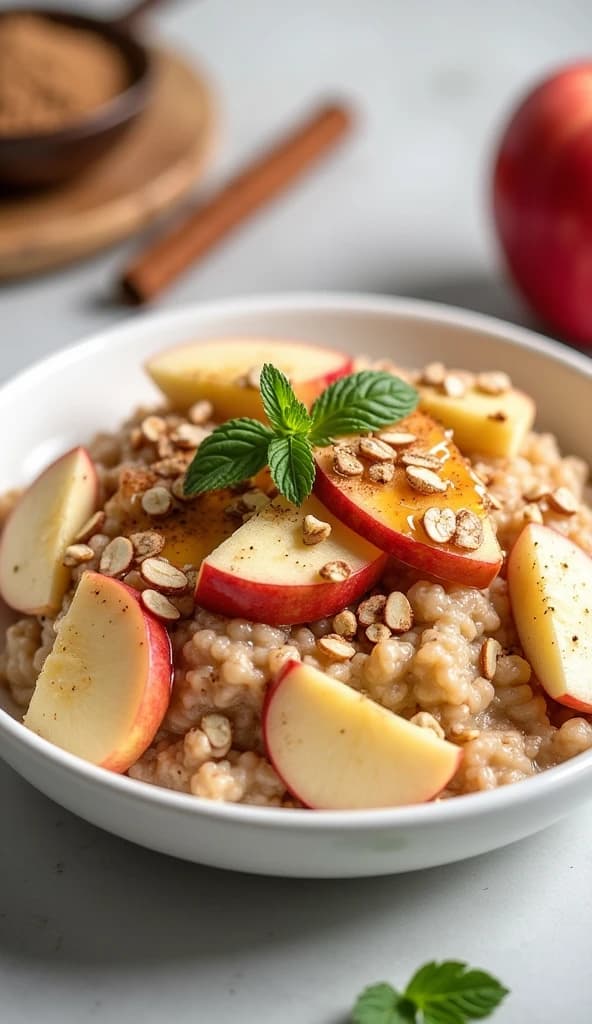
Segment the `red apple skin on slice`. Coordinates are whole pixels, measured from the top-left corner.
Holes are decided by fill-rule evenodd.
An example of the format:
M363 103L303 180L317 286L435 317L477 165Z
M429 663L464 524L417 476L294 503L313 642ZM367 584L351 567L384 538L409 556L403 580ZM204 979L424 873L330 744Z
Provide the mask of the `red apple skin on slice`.
M536 676L548 695L561 704L586 713L592 713L592 558L572 541L551 528L536 524L530 524L522 530L509 555L507 579L511 606L522 648Z
M387 556L341 523L312 495L297 509L279 496L242 526L203 561L196 588L196 602L211 611L228 616L244 617L272 625L289 624L312 621L335 613L360 597L378 581L386 566ZM319 544L308 546L303 542L303 519L309 513L332 526L331 536ZM331 561L344 561L351 569L351 575L339 582L326 581L319 574L319 570Z
M185 410L196 401L205 399L211 402L219 419L247 416L261 420L265 418L258 387L244 383L249 371L260 369L264 363L271 363L284 372L291 382L296 395L308 407L327 386L340 377L352 372L354 362L350 356L335 350L304 342L269 338L221 338L208 341L190 343L166 349L152 357L146 364L147 372L176 409Z
M330 510L353 530L392 556L416 569L441 579L479 588L486 588L498 574L502 565L502 554L484 503L485 488L474 480L469 465L440 425L425 413L416 412L397 423L396 430L414 434L417 439L414 447L444 455L445 460L437 475L449 484L445 493L420 494L406 480L404 467L396 466L394 482L386 483L373 482L365 471L364 477L343 477L333 470L333 446L315 450L317 470L314 488L315 493ZM443 544L435 542L428 536L422 524L423 512L432 507L459 509L467 508L480 518L483 530L483 541L477 550L467 550L450 543Z
M41 671L24 723L31 730L58 746L92 763L117 773L125 772L150 745L168 708L172 681L171 645L165 627L141 605L138 592L118 580L88 571L82 576L69 610L61 621L54 645Z
M310 666L297 661L288 661L267 692L262 718L265 745L271 763L291 794L312 809L342 810L401 806L430 801L444 788L458 769L462 756L460 748L384 708L345 684Z
M3 598L12 608L27 614L55 614L59 609L70 579L70 571L61 564L65 549L80 528L95 510L98 498L99 485L95 467L86 449L79 447L66 453L44 470L22 495L5 524L0 545L0 591Z

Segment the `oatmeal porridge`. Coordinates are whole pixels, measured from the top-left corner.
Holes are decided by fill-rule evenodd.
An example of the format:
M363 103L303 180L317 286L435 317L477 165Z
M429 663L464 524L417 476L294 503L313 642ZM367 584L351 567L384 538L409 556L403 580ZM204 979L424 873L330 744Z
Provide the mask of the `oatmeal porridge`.
M52 582L31 582L39 597L26 602L27 563L0 567L0 590L19 615L7 630L0 660L1 679L25 716L25 724L68 750L67 729L44 727L57 688L73 672L65 642L80 632L76 606L99 592L105 604L121 583L122 611L139 608L162 670L160 696L151 713L137 691L126 708L141 707L147 725L118 723L118 755L107 759L90 744L88 759L147 783L209 799L274 807L348 806L346 794L333 802L322 787L316 804L305 784L292 783L292 766L283 771L282 737L276 752L266 714L292 672L296 686L275 717L297 737L297 704L309 692L311 736L341 715L356 736L358 708L384 709L383 717L365 720L365 730L383 730L394 760L372 765L374 773L414 775L413 760L397 762L397 742L419 760L442 755L450 769L434 779L433 792L412 785L400 802L450 798L523 780L592 747L592 719L578 679L554 669L548 680L535 652L548 650L529 603L530 558L540 544L569 545L565 573L592 552L592 513L584 461L562 453L554 436L533 431L534 407L501 370L474 375L433 363L414 374L383 363L369 371L398 380L417 395L417 408L372 430L349 430L315 445L315 494L298 505L282 487L272 462L227 483L192 493L187 483L202 445L229 416L261 420L259 370L267 354L257 351L232 376L220 360L219 376L148 367L169 402L159 409L138 409L120 429L99 435L84 449L76 449L55 486L91 474L94 488L67 502L80 512L69 535L56 529L54 550L44 552ZM283 367L307 407L327 384L367 370L344 357L314 389ZM0 507L6 535L23 543L23 499L14 492L5 496ZM351 771L364 755L364 736L338 753L321 730L327 758ZM574 608L592 593L584 568L576 570ZM383 800L380 783L355 806L397 803L396 795ZM103 701L94 676L89 682L87 715ZM562 669L582 663L559 643ZM123 665L119 687L140 662L136 656ZM589 643L578 624L573 626L572 645ZM302 747L318 776L325 768L308 748ZM282 368L281 346L274 344L272 361ZM557 617L552 589L542 599ZM323 688L335 704L314 703ZM41 690L51 684L54 694L43 704ZM536 584L551 586L542 568Z

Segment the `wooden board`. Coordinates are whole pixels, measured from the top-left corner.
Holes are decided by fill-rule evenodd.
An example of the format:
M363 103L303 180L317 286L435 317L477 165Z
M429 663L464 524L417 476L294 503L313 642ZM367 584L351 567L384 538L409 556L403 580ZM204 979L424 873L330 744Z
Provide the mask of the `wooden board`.
M0 196L0 277L4 279L41 271L77 259L116 242L147 224L186 195L199 178L211 149L214 117L211 93L199 71L171 52L158 51L156 55L156 82L147 109L120 142L88 171L70 183L42 192Z

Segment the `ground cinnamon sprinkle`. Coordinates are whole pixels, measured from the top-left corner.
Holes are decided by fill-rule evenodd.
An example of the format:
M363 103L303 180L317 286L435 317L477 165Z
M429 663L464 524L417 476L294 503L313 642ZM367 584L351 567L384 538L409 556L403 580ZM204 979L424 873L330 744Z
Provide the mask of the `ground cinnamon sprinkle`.
M16 14L0 17L0 134L5 136L54 131L69 126L122 91L128 85L128 69L116 48L93 32L67 26L38 15Z

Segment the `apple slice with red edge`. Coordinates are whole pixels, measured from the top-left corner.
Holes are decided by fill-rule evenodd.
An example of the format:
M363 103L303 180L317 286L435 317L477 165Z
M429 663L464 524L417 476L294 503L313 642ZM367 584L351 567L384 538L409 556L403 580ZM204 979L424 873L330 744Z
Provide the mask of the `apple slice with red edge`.
M274 499L206 557L202 563L197 583L195 598L199 605L222 615L244 617L274 625L313 621L335 613L360 597L378 581L386 566L387 556L335 518L314 496L310 496L299 509L280 497ZM303 538L303 522L306 515L312 515L331 526L330 537L314 545L305 545ZM324 579L320 572L330 562L343 562L350 571L346 578L335 581Z
M118 580L89 571L83 574L69 609L60 622L53 649L46 659L24 720L26 727L54 744L90 762L115 772L124 773L150 745L168 708L172 679L171 645L165 627L141 605L138 592Z
M331 512L356 532L384 551L414 568L439 578L481 588L488 586L499 572L503 559L490 518L485 507L485 487L478 482L469 464L440 425L425 413L417 411L396 424L395 431L415 435L414 449L436 454L443 461L437 475L448 486L444 493L421 494L407 483L404 465L396 465L394 479L387 483L373 482L366 470L362 476L340 476L333 468L333 446L316 449L315 456L317 468L314 491ZM465 549L454 542L440 543L430 538L423 525L423 515L429 508L468 510L479 518L482 529L482 541L476 550Z
M288 377L297 396L308 407L327 386L340 377L352 372L353 362L352 357L336 350L302 342L268 338L221 338L208 341L190 343L166 349L151 358L146 365L147 372L175 408L184 410L200 399L212 402L217 418L251 417L261 420L265 418L256 379L250 380L250 372L257 373L264 363L272 363Z
M62 565L65 549L85 522L95 510L98 497L98 477L90 455L83 447L78 447L66 453L42 472L22 495L5 524L0 544L0 592L4 600L14 609L29 614L55 614L59 609L70 579L70 571Z
M431 800L446 786L460 764L462 752L457 746L439 738L430 730L417 726L381 706L345 684L310 666L297 661L288 661L267 692L262 719L265 745L270 761L290 793L310 808L337 810L402 806Z
M536 524L530 524L522 530L513 547L508 560L507 580L512 611L522 648L536 676L549 696L560 703L586 713L592 713L592 558L572 541L551 528Z

